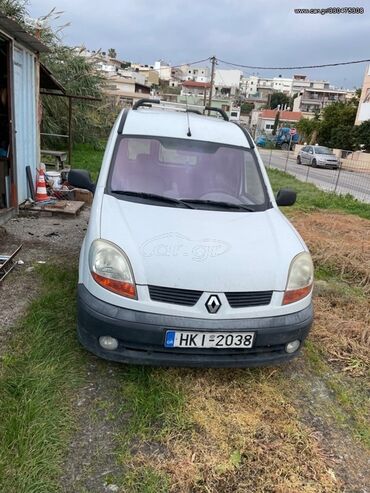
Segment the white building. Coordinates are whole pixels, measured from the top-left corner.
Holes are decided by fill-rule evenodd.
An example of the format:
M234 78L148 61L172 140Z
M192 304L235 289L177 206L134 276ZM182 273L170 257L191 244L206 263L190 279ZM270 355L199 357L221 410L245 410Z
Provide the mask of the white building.
M199 82L191 80L190 80L182 82L181 96L192 96L205 98L210 87L210 83L204 82Z
M198 82L207 83L210 81L210 71L208 67L194 67L187 65L182 65L180 68L183 76L183 80L190 80Z
M274 77L272 80L272 87L274 91L281 92L285 94L290 96L292 93L292 85L293 79L291 78L284 78L280 76L278 77Z
M323 88L319 87L310 87L303 90L300 93L294 100L293 107L293 111L299 111L303 113L305 117L312 118L316 113L320 113L323 108L335 102L345 102L347 99L347 91L345 90L331 89L328 83L325 84L328 86Z
M104 87L104 92L116 105L131 105L139 99L146 97L150 97L150 88L144 84L138 83L133 77L125 77L118 75L114 75L107 78L107 81Z
M170 65L162 60L159 60L154 62L154 70L158 72L159 78L160 79L164 81L170 81L171 77L171 70L172 70Z
M273 130L275 122L277 111L268 109L259 112L255 112L253 120L255 123L258 134L271 134ZM279 111L279 127L284 126L295 126L298 121L302 118L302 112L283 111Z
M146 85L147 83L147 78L145 74L135 70L127 69L120 69L117 71L117 75L127 79L131 79L135 81L137 83L142 85Z
M355 125L359 125L365 121L370 119L370 65L366 67L362 88L361 91L360 100L357 112Z
M240 85L243 75L242 71L238 70L230 69L232 70L224 69L215 69L214 86L214 92L215 96L228 97L234 96L239 93Z
M95 69L109 76L116 74L122 68L127 65L127 62L124 62L115 58L109 57L106 52L98 51L93 50L91 51L83 47L75 48L75 52L79 55L87 58L90 62L94 64Z

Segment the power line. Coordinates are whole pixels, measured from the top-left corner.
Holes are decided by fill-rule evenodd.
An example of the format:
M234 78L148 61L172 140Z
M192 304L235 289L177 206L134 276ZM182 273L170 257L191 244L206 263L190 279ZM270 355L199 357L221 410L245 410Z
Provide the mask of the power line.
M208 58L201 60L196 61L187 63L183 63L179 65L171 65L171 68L179 68L185 65L190 65L188 66L194 65L196 64L210 61L211 57L208 57Z
M363 63L370 62L370 59L365 59L352 61L332 63L325 64L311 65L301 66L279 67L270 67L252 66L234 63L226 61L220 59L216 59L220 62L224 64L242 68L250 69L263 70L288 70L305 69L318 68L338 66L357 64Z

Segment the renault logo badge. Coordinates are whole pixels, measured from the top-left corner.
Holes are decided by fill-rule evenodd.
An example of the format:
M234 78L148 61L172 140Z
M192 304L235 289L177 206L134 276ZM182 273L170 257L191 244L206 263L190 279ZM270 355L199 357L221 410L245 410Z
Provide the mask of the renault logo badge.
M221 307L221 303L220 300L217 295L211 295L208 299L205 305L208 311L208 312L213 314L217 313L220 307Z

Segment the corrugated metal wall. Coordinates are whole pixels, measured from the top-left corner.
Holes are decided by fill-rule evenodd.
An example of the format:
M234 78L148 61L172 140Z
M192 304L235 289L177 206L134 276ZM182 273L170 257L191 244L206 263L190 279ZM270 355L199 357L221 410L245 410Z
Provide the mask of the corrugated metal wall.
M35 55L18 45L14 43L13 52L14 74L14 110L15 128L16 164L18 199L18 205L26 200L29 196L26 174L26 165L31 166L33 176L35 181L38 152L37 121L37 112L36 103L37 99L36 86L36 60Z

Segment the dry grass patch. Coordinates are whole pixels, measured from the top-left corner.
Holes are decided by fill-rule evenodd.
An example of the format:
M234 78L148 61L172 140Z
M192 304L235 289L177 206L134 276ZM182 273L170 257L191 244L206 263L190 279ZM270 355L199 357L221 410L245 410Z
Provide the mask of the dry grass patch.
M323 212L308 213L294 213L291 220L306 242L313 256L315 265L324 265L333 269L345 280L349 280L364 289L366 293L370 293L370 221L356 216L346 214Z
M341 292L340 288L337 289L330 284L320 289L314 301L315 307L315 320L311 338L317 345L325 351L329 362L334 364L338 368L352 376L365 376L369 373L370 353L370 298L358 296L349 293Z
M311 338L327 354L329 363L334 363L336 367L355 376L366 375L369 368L370 350L370 221L354 216L338 213L317 212L309 214L293 215L293 222L309 246L318 273L327 271L327 281L319 283L315 300L315 323Z
M181 411L187 418L187 429L170 428L156 436L157 446L153 446L153 436L147 447L143 446L131 458L131 468L146 466L169 478L169 491L173 493L246 493L250 492L269 493L297 492L306 493L332 493L342 491L340 484L327 464L327 460L311 430L300 423L297 412L279 390L283 377L279 370L266 369L253 371L243 370L171 370L166 372L167 383L172 380L173 388L179 388L186 397ZM158 378L163 378L163 373L158 373Z

